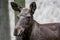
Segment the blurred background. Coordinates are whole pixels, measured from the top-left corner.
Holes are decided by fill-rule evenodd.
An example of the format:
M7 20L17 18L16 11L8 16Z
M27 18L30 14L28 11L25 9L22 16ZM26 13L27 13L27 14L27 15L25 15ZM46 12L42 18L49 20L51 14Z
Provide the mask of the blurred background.
M16 2L18 5L22 5L23 8L25 6L25 0L0 0L0 40L14 40L14 36L13 36L13 33L12 33L14 29L14 27L13 27L18 20L17 17L16 17L18 13L18 12L15 12L15 15L13 11L11 11L12 9L10 8L11 6L9 6L9 5L11 1L13 1ZM15 21L14 23L12 21ZM11 25L11 22L12 22L12 25ZM13 18L13 16L15 17ZM9 27L12 26L12 27ZM13 20L11 21L11 20ZM11 11L11 12L10 11ZM11 13L12 12L12 13ZM11 16L12 16L12 17ZM13 19L12 18L13 18Z

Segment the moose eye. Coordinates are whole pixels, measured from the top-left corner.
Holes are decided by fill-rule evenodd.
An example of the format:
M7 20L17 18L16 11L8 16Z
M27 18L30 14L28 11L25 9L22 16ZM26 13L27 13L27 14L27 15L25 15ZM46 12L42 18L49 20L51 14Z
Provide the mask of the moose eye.
M30 16L26 17L29 19L30 19Z

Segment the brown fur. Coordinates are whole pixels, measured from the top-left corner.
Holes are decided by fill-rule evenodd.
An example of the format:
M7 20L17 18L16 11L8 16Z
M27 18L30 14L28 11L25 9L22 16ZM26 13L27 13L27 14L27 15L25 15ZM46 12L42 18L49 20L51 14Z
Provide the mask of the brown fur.
M30 9L27 8L22 8L18 10L19 7L15 7L15 8L13 8L15 11L19 11L21 13L18 16L19 17L19 20L18 23L16 24L16 27L15 27L15 32L14 32L15 36L20 36L21 37L21 40L60 40L60 23L49 23L49 24L40 24L38 23L33 19L33 15L36 9L36 3L35 2L33 2L30 4ZM11 3L15 5L17 5L15 3ZM19 11L19 10L21 10ZM21 12L20 11L21 11ZM20 31L19 31L20 30ZM19 34L18 33L19 33Z

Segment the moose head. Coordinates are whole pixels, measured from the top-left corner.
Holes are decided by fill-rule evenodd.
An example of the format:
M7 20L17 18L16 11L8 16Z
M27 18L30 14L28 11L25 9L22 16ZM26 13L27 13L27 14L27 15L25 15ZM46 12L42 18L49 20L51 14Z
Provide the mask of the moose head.
M18 16L17 16L19 20L18 21L14 30L14 34L15 36L20 35L24 32L25 29L29 27L32 21L34 12L35 12L36 8L36 4L37 3L33 2L30 4L30 8L22 8L22 7L17 5L15 2L11 2L12 9L15 11L18 11L19 12Z

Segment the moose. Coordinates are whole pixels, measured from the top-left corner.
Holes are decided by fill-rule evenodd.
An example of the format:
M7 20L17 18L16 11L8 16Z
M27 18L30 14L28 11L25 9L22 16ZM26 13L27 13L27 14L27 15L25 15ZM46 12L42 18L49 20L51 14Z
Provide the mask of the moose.
M36 2L32 2L30 5L30 8L22 8L21 6L19 7L20 6L16 4L18 3L12 2L11 3L12 8L14 11L18 11L19 12L18 16L17 16L19 20L18 21L14 30L14 35L16 36L20 36L21 38L21 40L60 40L60 23L55 23L41 24L37 23L33 18L33 15L37 7L36 4Z

